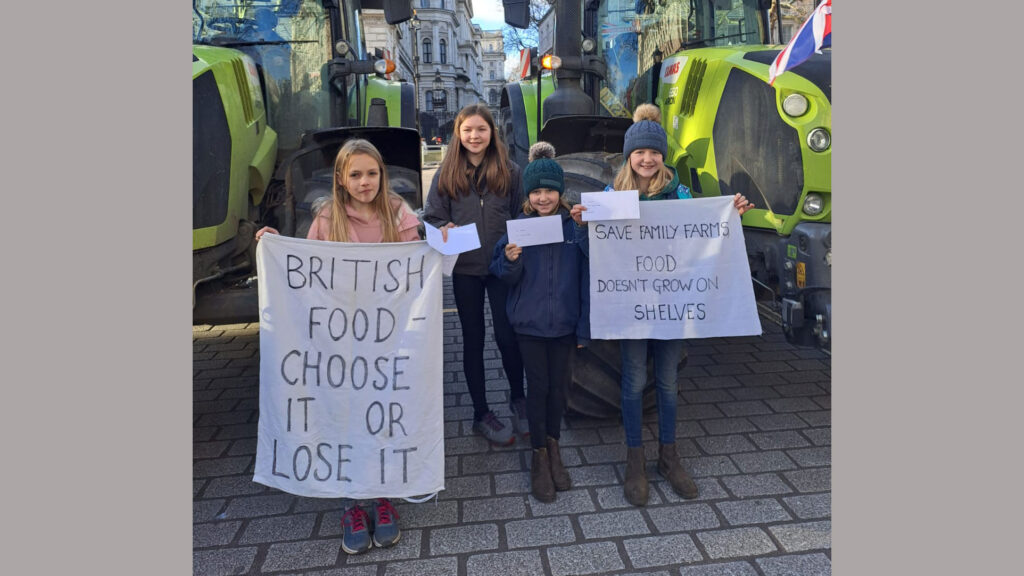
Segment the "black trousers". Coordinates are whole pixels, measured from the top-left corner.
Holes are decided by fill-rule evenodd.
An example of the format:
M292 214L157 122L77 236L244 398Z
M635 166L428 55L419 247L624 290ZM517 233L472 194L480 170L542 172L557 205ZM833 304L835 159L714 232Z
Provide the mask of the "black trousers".
M510 401L524 397L523 365L515 335L507 318L506 307L508 287L493 275L479 276L452 274L454 296L463 334L463 365L469 391L474 407L474 418L479 421L489 409L486 398L483 354L485 333L484 299L486 294L491 309L494 337L500 353L502 363L510 389Z
M571 354L576 343L576 336L572 334L566 336L551 338L518 335L519 346L524 363L528 388L527 399L527 410L532 448L544 447L547 435L557 440L560 436L561 419L566 407L566 396L570 375Z

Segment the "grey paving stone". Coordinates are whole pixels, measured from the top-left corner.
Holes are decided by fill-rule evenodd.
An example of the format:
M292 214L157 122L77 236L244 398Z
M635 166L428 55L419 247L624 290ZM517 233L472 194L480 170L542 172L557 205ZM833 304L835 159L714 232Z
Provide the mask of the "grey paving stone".
M748 419L739 417L738 418L712 419L701 421L700 423L709 434L714 435L737 434L754 431L758 430Z
M559 492L555 501L550 503L542 503L530 497L527 501L533 516L548 516L564 514L575 514L595 511L595 507L589 492L585 489L576 487L566 492Z
M831 494L815 494L809 495L794 496L783 498L783 502L801 519L829 518L831 515Z
M746 562L725 562L727 563L706 564L695 566L680 567L680 576L758 576L757 570L750 564ZM790 574L787 576L799 576L796 574Z
M760 374L786 372L791 372L793 367L782 361L771 361L765 362L763 361L749 364L751 371Z
M774 373L756 373L747 375L736 375L736 378L745 386L767 386L784 385L788 382L778 374Z
M246 548L233 548L213 550L193 551L193 576L225 576L249 573L257 553L257 548L253 547Z
M439 500L450 500L473 497L489 496L491 494L490 477L487 475L476 475L474 476L461 476L449 477L445 479L445 488L439 495Z
M340 539L330 539L328 540L305 540L297 542L273 544L269 547L266 557L261 567L261 571L269 571L292 570L306 568L328 567L334 565L342 552Z
M203 500L193 501L193 523L206 522L215 519L223 507L225 502L224 498L214 500Z
M767 534L759 528L747 527L697 533L697 537L703 545L710 558L715 559L760 555L773 552L778 550Z
M697 405L682 405L677 408L677 419L688 420L701 420L715 418L722 418L726 416L715 405L707 404L699 404Z
M802 467L830 466L831 462L831 447L815 447L817 448L797 449L787 450L788 455Z
M831 576L831 560L822 553L808 554L790 555L762 558L757 558L756 561L761 568L765 576Z
M250 475L235 476L212 478L202 494L206 498L245 496L259 494L268 491L266 487L260 484L253 482Z
M459 456L450 456L445 458L445 471L444 473L446 480L458 476Z
M698 498L690 500L684 499L675 493L668 482L656 476L651 483L652 488L656 488L657 493L661 494L666 503L696 502L720 499L729 497L729 495L719 483L717 479L711 478L695 478L694 481L698 488Z
M571 546L553 547L546 549L552 576L564 576L603 573L626 568L614 542L598 542Z
M580 466L567 468L574 487L595 486L614 484L618 484L619 480L615 473L615 466L607 465L596 465L594 466Z
M821 468L783 472L785 477L799 492L823 492L831 490L831 467L826 468Z
M291 512L296 513L334 511L341 511L345 505L342 498L311 498L301 497L296 499L294 507Z
M242 523L238 521L226 522L195 524L193 526L193 548L200 548L214 546L219 546L229 544L234 537Z
M201 442L193 443L193 459L215 458L223 454L229 445L230 443L226 441L216 441L214 442Z
M797 466L783 451L762 451L753 453L737 454L731 456L732 460L739 468L743 473L753 473L774 471L789 470L797 468Z
M605 487L595 488L594 491L597 498L599 508L605 510L624 508L632 508L632 504L628 503L625 499L622 486L615 486L613 487ZM657 490L651 489L649 492L648 506L662 504L663 500L660 494Z
M279 576L377 576L377 565L371 565L369 566L358 566L339 568L335 568L319 571L303 571L301 574L297 573L283 573Z
M554 544L572 543L576 541L576 536L570 519L566 515L547 518L531 519L509 522L505 524L507 542L508 548L525 548L539 546L548 546Z
M713 476L717 477L739 473L739 470L728 456L709 456L711 457L691 458L686 459L683 464L695 479L700 477Z
M810 443L798 432L791 430L786 431L755 433L747 435L761 450L795 448L800 448L810 446Z
M462 523L494 520L503 520L524 518L526 513L525 496L512 496L510 497L498 497L466 501L462 502Z
M286 513L296 497L286 494L277 495L257 496L238 498L231 500L224 514L224 518L247 518Z
M249 522L239 541L240 544L256 544L272 542L281 542L309 538L312 533L317 516L315 513L299 515L291 515L269 518L255 519Z
M597 444L601 442L601 437L597 430L593 429L564 429L560 431L559 443L561 447L578 446Z
M452 576L458 573L458 559L454 556L450 557L438 558L389 563L384 570L384 576Z
M792 493L793 491L776 473L733 476L725 477L721 479L729 491L739 498Z
M452 501L432 501L416 504L399 501L393 501L399 514L401 528L418 528L458 524L458 502Z
M560 447L560 452L564 466L569 467L579 466L583 464L583 461L580 452L580 448L570 447ZM529 456L526 457L529 461Z
M717 365L708 365L705 368L710 376L729 376L741 374L748 374L752 372L746 365L738 363L727 364L727 363Z
M524 469L519 451L506 449L506 451L488 454L462 456L462 473L466 475L484 473L489 473Z
M593 539L648 534L650 531L641 511L637 509L580 515L577 519L585 539Z
M703 557L690 536L686 534L659 536L629 539L624 539L623 544L633 566L637 568L644 568L662 566L677 566L681 564L702 561Z
M812 427L826 427L831 425L831 410L821 410L819 411L798 412L798 416L799 416Z
M802 360L797 360L789 361L789 363L796 371L815 370L827 370L830 366L830 360L823 361L816 359L804 359Z
M767 404L777 399L767 399L765 400L756 400L746 401L726 402L720 403L716 406L728 417L749 416L767 414L771 414L772 410Z
M755 500L729 501L716 503L716 506L725 518L729 525L737 526L749 524L759 524L792 520L789 514L777 500L771 499L757 499Z
M668 533L709 529L719 527L721 524L713 509L707 503L672 505L658 507L647 507L646 512L654 525L658 533Z
M459 437L447 439L444 446L446 455L475 454L487 453L490 449L490 445L488 441L481 436L470 436L468 437Z
M821 396L825 391L815 383L811 381L804 381L804 383L797 383L775 387L775 390L781 395L785 397L816 396Z
M812 399L804 397L797 397L793 398L771 399L763 401L769 405L774 412L788 412L811 411L820 409L820 406L815 403Z
M785 551L792 552L831 548L831 520L809 522L793 524L770 526L769 529L782 546Z
M741 452L748 452L756 450L756 447L742 435L734 434L721 436L709 436L697 438L694 440L705 452L712 455L723 454L733 454Z
M701 426L699 422L690 420L691 421L677 421L676 426L676 438L693 438L707 435L706 431Z
M692 378L695 385L700 389L706 390L711 389L716 389L738 387L742 385L735 376L729 375L727 376L697 376Z
M616 463L625 461L626 449L626 444L613 444L611 445L585 446L579 449L585 462L589 464Z
M533 576L544 573L544 569L539 550L494 553L471 556L467 559L466 566L467 576L492 576L496 575L509 576Z
M227 476L244 472L248 466L255 460L251 457L246 456L244 457L225 457L209 460L193 460L193 478L205 477Z
M346 564L352 565L366 563L378 564L396 560L407 560L421 557L423 530L410 530L402 529L399 541L395 545L383 549L374 547L370 553L357 555L347 555Z
M737 388L729 389L729 393L736 400L743 401L762 400L768 398L778 398L779 394L772 387L743 387Z
M499 474L494 474L495 490L495 494L499 495L508 494L527 494L530 492L529 477L529 472L519 472Z
M477 525L460 526L445 528L435 528L431 530L430 539L430 555L435 556L492 550L498 548L498 528L496 524L475 524Z
M714 389L712 390L681 391L680 395L684 403L688 405L706 403L729 402L735 398L725 389Z
M777 414L753 416L749 417L749 421L762 431L769 431L793 429L807 428L807 423L796 415L789 413Z

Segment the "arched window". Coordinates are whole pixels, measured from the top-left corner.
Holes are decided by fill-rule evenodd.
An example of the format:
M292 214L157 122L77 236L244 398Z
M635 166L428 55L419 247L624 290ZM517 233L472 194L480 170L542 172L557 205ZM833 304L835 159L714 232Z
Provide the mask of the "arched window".
M434 91L434 111L447 111L447 92L442 90L440 91Z
M445 39L439 39L439 60L441 64L447 64L447 43Z
M423 47L423 61L428 64L432 62L432 43L429 38L422 41Z

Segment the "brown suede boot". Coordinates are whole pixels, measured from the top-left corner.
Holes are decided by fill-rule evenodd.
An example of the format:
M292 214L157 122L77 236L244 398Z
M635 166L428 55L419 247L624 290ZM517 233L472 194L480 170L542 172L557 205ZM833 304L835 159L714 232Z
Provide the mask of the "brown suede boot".
M684 499L692 499L697 497L698 489L688 472L684 469L676 452L676 444L659 444L658 472L669 481L674 491Z
M546 448L532 449L531 476L531 492L536 499L542 502L553 502L555 499L555 488L552 479L548 452Z
M624 488L624 494L627 501L634 506L643 506L647 504L649 493L649 485L646 477L644 448L640 447L627 447L627 457Z
M566 491L570 489L572 485L570 476L565 468L561 459L558 441L552 437L548 436L546 440L552 480L556 491Z

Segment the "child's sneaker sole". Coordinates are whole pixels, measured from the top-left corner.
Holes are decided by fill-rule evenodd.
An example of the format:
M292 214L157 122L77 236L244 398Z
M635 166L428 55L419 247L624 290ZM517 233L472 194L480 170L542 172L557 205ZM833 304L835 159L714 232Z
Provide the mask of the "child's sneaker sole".
M395 540L388 544L382 544L377 541L375 535L372 539L373 545L379 548L387 548L391 547L395 545L400 541L401 537L401 533L399 533Z

